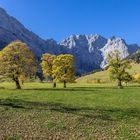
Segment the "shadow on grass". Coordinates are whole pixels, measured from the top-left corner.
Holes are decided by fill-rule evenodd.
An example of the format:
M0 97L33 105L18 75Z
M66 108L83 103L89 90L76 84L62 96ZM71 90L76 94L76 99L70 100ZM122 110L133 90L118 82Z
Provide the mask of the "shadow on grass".
M93 92L91 91L95 92L93 91L104 90L119 90L121 91L127 89L140 88L140 86L138 85L134 85L136 86L124 86L124 88L122 89L118 89L118 87L116 86L100 86L86 87L75 87L61 88L25 88L24 90L24 88L19 91L53 91L53 92L57 91L66 92L64 91L70 92L74 91L75 93L75 91L83 93L85 92L83 91L88 92ZM17 89L7 89L10 90L18 91ZM4 89L6 88L1 88Z
M28 89L24 89L22 90L29 91L35 91L33 90L38 91L51 91L56 92L54 91L66 92L64 91L71 92L78 92L82 93L87 92L91 92L91 93L93 92L107 90L115 90L122 91L128 89L140 88L139 84L138 86L124 86L123 89L118 89L118 87L116 86L105 86L107 87L102 86L90 87L75 87L61 88L36 88ZM105 92L101 92L99 93L103 93Z
M35 90L38 91L63 91L61 92L66 91L71 91L69 92L74 91L80 92L87 91L87 92L90 91L88 92L95 91L104 89L108 89L106 90L111 89L119 89L116 87L69 87L67 88L38 88L24 89L22 90L29 91Z
M64 113L71 114L86 118L95 119L99 119L111 121L117 121L131 119L140 119L140 110L136 108L123 109L111 108L98 107L94 108L84 107L75 107L67 106L63 104L59 103L54 103L36 102L32 102L16 99L0 99L0 106L5 107L8 109L10 108L19 109L23 109L28 111L29 110L31 111L32 109L37 110L47 111L48 110L60 113Z

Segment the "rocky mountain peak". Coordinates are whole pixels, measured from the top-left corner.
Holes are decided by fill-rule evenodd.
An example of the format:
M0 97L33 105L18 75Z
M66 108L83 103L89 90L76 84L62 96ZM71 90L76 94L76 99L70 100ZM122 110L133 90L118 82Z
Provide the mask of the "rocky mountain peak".
M117 50L122 54L120 54L122 58L125 58L131 53L133 52L129 52L129 45L127 45L125 41L123 40L125 39L120 38L112 37L109 39L108 40L106 44L101 50L103 58L103 60L100 66L102 67L100 68L105 68L108 64L107 60L108 54L116 50Z
M96 34L97 35L72 35L61 42L60 44L68 48L69 48L70 51L69 52L74 55L77 60L77 62L81 62L87 65L88 65L89 68L89 64L91 69L94 69L94 67L98 68L98 65L100 68L104 68L108 65L107 58L108 54L113 51L115 50L119 50L122 58L125 58L130 54L136 51L139 47L137 45L131 46L133 45L127 45L124 39L117 37L114 36L108 39ZM82 67L80 64L77 64L77 66ZM84 70L87 71L87 69L83 67L82 69L86 69ZM79 67L78 69L80 69Z
M90 45L90 48L94 46L94 45L98 47L99 46L100 46L104 45L107 41L108 40L99 35L71 35L70 37L65 39L61 42L60 41L60 45L66 46L67 47L71 49L71 48L78 47L78 48L80 47L84 47L89 48ZM101 45L98 45L99 44Z
M45 40L41 38L35 34L24 27L18 20L11 16L7 14L7 13L4 9L0 8L0 49L1 49L11 42L15 40L21 40L21 41L26 43L34 53L36 57L40 59L42 55L43 54L47 52L47 53L51 53L56 55L61 54L71 54L75 56L77 71L80 74L90 72L96 69L98 69L103 68L107 66L107 62L106 60L108 53L117 49L121 52L122 58L124 58L133 53L139 49L139 46L135 44L131 45L126 44L126 43L123 39L114 37L107 39L98 34L94 35L93 34L89 35L72 35L59 43L52 39L49 39Z

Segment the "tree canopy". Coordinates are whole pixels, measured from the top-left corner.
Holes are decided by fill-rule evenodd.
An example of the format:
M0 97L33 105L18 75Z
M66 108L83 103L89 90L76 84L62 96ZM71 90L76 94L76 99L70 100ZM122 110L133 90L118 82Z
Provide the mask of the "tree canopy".
M74 60L74 56L69 54L62 54L58 56L57 56L55 60L54 58L52 70L54 79L57 82L63 82L64 84L64 88L66 88L66 83L69 82L74 82L75 78L75 69Z
M47 53L43 55L41 61L42 59L41 65L43 73L43 75L49 77L53 82L54 80L52 67L53 67L53 62L56 57L57 56L55 56L51 54ZM53 87L56 87L56 82L54 82Z
M131 68L131 64L129 60L123 59L122 59L119 51L117 50L115 50L115 51L109 54L108 58L109 64L108 69L110 78L114 80L118 80L118 87L121 88L122 88L122 81L129 81L131 77L128 71L126 70Z
M0 52L0 74L7 77L12 79L16 84L16 88L19 89L21 88L20 83L20 78L24 76L24 78L35 74L36 72L36 65L35 58L32 52L25 43L23 43L20 41L14 41L7 46L1 51Z
M134 80L135 81L139 83L140 83L140 73L138 73L133 76Z

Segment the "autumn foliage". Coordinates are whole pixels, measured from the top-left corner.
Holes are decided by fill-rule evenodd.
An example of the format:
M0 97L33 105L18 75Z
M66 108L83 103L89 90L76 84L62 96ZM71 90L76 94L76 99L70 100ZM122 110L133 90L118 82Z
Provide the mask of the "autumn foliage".
M121 55L120 57L120 52L117 50L115 50L115 51L109 54L108 58L109 64L108 69L109 75L111 79L119 81L118 82L118 87L121 88L122 88L122 82L126 82L131 80L131 76L127 70L131 68L131 64L129 60L122 59Z
M32 52L25 43L23 43L20 41L14 41L7 46L1 51L0 52L0 74L11 79L16 83L16 87L17 89L21 89L20 83L20 79L22 79L22 81L24 76L24 80L32 75L34 75L36 72L36 67L35 58Z
M42 62L41 64L44 76L49 76L51 77L54 84L54 87L56 87L56 83L59 82L63 82L64 84L64 88L66 88L66 83L69 82L73 82L75 79L75 74L74 57L72 55L68 54L62 54L58 56L55 56L47 53L42 56Z

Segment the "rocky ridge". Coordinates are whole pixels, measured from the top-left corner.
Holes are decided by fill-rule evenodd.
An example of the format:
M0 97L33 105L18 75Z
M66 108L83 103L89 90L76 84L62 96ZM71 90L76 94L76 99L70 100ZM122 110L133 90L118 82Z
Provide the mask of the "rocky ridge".
M50 53L57 55L60 54L71 54L75 56L76 61L77 73L80 74L91 72L94 70L104 68L107 66L107 57L108 53L117 49L121 52L122 59L123 58L125 58L139 49L139 46L136 44L128 45L123 39L114 37L107 39L99 35L72 35L59 43L52 39L49 39L45 40L41 38L31 31L30 31L23 26L18 20L8 14L7 13L4 9L0 8L0 49L4 48L6 45L15 40L20 40L26 43L34 53L36 57L36 58L40 59L42 55L43 54L47 52Z

